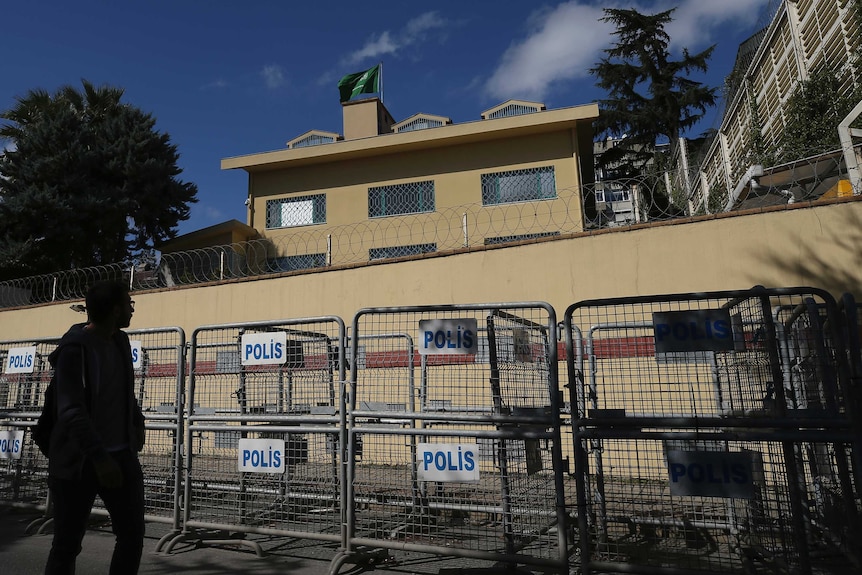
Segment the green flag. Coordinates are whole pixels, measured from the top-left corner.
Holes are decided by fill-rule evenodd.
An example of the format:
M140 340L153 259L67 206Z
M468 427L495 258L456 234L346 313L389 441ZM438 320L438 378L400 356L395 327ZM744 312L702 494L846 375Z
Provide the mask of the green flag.
M340 102L345 102L357 95L365 93L379 93L380 71L380 66L379 64L365 71L346 75L342 77L338 84L340 95Z

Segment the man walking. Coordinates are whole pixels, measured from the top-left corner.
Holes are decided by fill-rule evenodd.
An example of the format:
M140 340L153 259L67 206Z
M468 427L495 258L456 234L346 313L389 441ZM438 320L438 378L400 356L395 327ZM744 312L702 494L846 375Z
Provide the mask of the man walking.
M45 570L46 575L73 574L96 494L101 497L109 513L116 540L109 573L113 575L135 575L138 571L143 547L144 527L143 477L137 453L144 444L144 418L134 395L134 377L129 339L122 329L130 325L134 304L124 283L107 281L95 284L87 292L85 301L88 322L71 326L49 359L56 372L57 420L51 435L49 453L49 483L54 509L54 537Z

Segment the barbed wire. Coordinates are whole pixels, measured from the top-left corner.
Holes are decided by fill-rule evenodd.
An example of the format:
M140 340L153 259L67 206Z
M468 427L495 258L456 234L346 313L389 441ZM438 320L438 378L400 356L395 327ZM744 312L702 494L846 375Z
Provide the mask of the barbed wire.
M110 279L127 282L132 291L169 288L243 278L273 275L482 246L511 244L599 229L688 217L748 207L782 204L834 196L862 194L857 183L851 190L842 150L813 154L794 162L764 169L744 187L730 180L719 186L682 159L687 152L683 147L670 152L673 169L624 180L603 181L578 188L557 189L552 198L487 205L476 203L442 208L428 212L376 218L322 230L313 226L284 228L288 232L268 238L178 252L146 255L133 261L64 271L0 282L0 309L84 298L87 288L96 281Z

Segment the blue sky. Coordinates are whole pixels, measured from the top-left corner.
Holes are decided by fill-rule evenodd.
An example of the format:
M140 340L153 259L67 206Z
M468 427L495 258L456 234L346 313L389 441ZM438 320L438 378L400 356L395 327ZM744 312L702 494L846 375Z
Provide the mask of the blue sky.
M456 123L478 120L482 111L510 98L539 100L552 109L588 103L603 97L587 72L613 40L609 25L599 22L603 7L627 7L651 13L676 6L675 22L668 28L675 53L685 47L693 52L717 44L708 75L698 79L719 87L731 69L739 43L765 24L770 0L642 0L638 2L469 0L425 2L390 0L294 2L290 1L152 0L145 1L41 0L19 2L8 0L0 8L3 24L0 36L0 109L8 109L31 88L53 91L65 84L80 87L80 79L125 88L124 100L155 116L158 130L168 133L180 152L181 179L199 185L199 200L178 232L185 233L231 219L245 220L246 173L220 170L221 158L282 149L287 141L311 129L343 132L337 81L343 75L384 62L384 102L397 121L419 112L448 116ZM697 128L697 133L716 124L713 114Z

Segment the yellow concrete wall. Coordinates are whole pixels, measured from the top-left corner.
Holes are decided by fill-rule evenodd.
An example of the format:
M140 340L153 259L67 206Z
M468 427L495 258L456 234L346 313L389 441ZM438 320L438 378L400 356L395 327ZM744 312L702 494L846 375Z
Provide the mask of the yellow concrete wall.
M560 320L568 305L587 298L747 288L757 284L773 287L806 285L825 288L837 296L846 291L862 295L862 201L852 199L771 211L609 231L512 247L480 249L435 257L423 257L397 263L358 265L335 270L166 291L135 294L136 312L131 328L180 326L190 335L196 327L207 324L336 315L349 324L355 312L364 307L451 303L507 302L541 300L553 305ZM0 341L59 335L82 315L70 310L68 301L33 308L0 311Z

